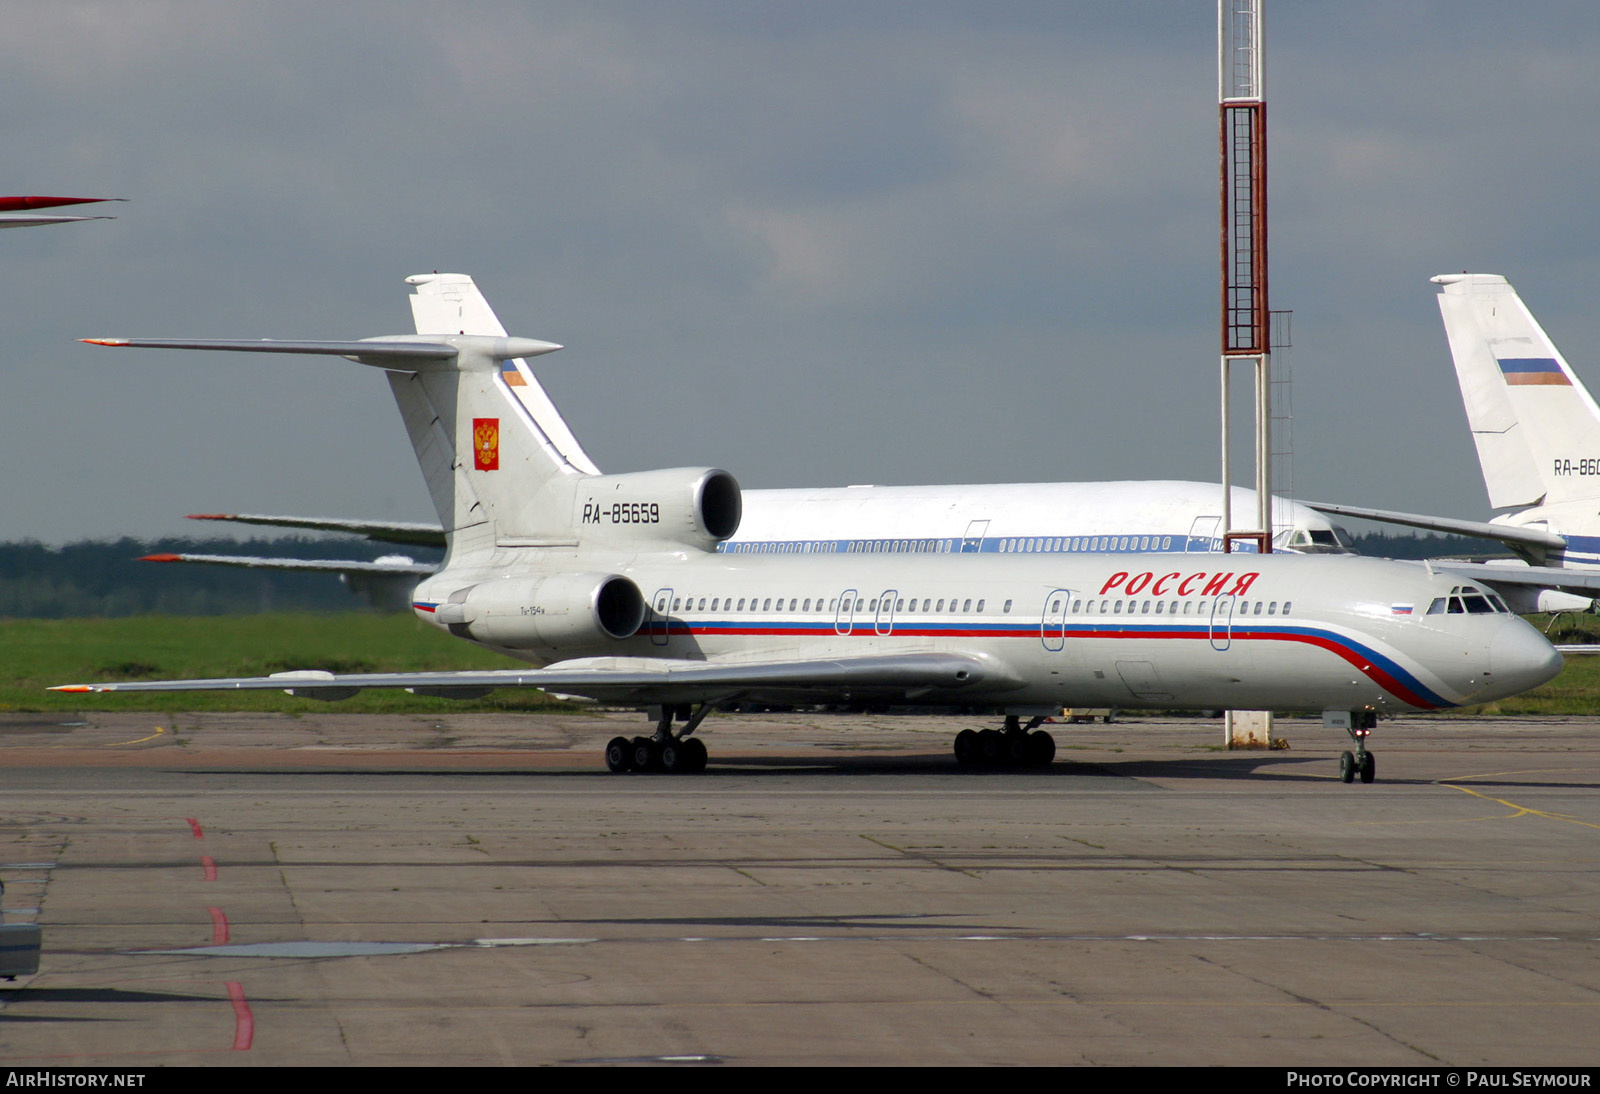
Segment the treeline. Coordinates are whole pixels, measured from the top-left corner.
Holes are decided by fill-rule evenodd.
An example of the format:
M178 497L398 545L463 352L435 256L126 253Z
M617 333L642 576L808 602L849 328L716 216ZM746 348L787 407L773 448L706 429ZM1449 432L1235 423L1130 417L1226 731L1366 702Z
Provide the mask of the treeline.
M1352 537L1355 550L1362 555L1399 559L1460 558L1476 559L1512 557L1510 552L1499 542L1455 535L1373 532Z
M338 575L242 569L215 565L141 562L141 556L162 553L196 553L272 557L371 560L383 555L403 554L418 560L437 561L442 552L416 547L401 548L364 541L287 537L270 539L184 539L89 541L53 547L33 542L0 543L0 618L118 617L138 614L211 615L301 610L369 610L367 602L344 587Z
M299 537L247 539L186 539L87 541L55 548L32 542L0 543L0 618L117 617L152 613L193 616L304 610L323 611L370 610L368 602L344 587L337 575L251 570L211 565L140 562L140 556L161 553L196 553L272 557L370 560L399 552L421 561L438 561L442 552L416 547L401 548L351 539L330 540ZM1495 543L1455 536L1370 533L1354 538L1361 554L1392 558L1479 557L1505 554Z

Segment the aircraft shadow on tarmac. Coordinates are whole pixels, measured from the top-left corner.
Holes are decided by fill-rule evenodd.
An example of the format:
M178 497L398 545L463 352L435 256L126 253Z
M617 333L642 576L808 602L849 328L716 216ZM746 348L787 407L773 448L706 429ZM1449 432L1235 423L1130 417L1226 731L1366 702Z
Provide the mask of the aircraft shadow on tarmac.
M688 786L699 780L809 776L822 777L936 777L944 779L1074 780L1080 788L1128 789L1132 783L1230 780L1298 784L1339 781L1336 755L1254 751L1200 754L1157 759L1143 758L1079 761L1063 751L1048 768L962 767L948 754L888 754L874 753L807 755L802 752L756 756L734 754L712 762L702 774L673 776L657 773L631 773L623 777L643 785ZM530 754L524 761L490 767L424 766L390 767L344 766L188 769L187 774L279 778L368 778L457 779L496 778L617 779L602 766L553 766ZM1390 785L1459 785L1480 790L1574 789L1589 790L1600 788L1593 780L1510 778L1402 778L1379 774L1379 783Z
M1337 757L1259 751L1149 759L1079 761L1060 753L1048 768L1004 766L964 767L946 753L915 754L870 752L811 754L800 752L761 756L732 754L713 760L704 772L693 776L630 772L625 778L667 786L691 785L696 780L736 777L851 776L932 776L964 779L1071 778L1089 781L1242 779L1295 781L1337 780ZM502 763L494 767L420 766L366 767L320 766L315 768L275 767L270 769L206 768L193 774L308 778L361 776L431 778L618 778L602 766L552 766L535 754L509 765Z
M169 1004L177 1002L215 1003L218 996L177 992L157 992L131 991L107 988L43 988L30 986L25 989L0 987L0 1003L23 998L31 1005L55 1003L152 1003ZM6 1024L24 1022L98 1021L103 1019L90 1017L66 1018L59 1016L24 1016L6 1013L0 1021Z
M581 919L561 919L561 923L568 925L597 925L620 924L690 928L753 928L769 933L779 930L802 930L811 931L867 928L885 931L921 931L945 934L951 931L1000 931L1006 929L991 923L959 922L950 916L932 912L907 915L860 913L862 914L779 916L604 917Z

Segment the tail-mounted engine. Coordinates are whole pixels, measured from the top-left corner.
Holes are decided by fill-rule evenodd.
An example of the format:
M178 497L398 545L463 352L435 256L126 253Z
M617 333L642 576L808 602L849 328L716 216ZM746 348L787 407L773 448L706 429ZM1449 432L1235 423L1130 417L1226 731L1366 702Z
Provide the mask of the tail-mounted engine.
M458 592L434 610L434 619L459 636L510 649L543 649L566 653L608 647L611 643L634 636L645 622L647 603L635 582L618 574L577 573L527 578L506 578L481 583Z
M710 550L737 531L742 515L742 494L736 479L723 469L691 468L586 477L577 484L573 519L581 541L629 546L665 542Z

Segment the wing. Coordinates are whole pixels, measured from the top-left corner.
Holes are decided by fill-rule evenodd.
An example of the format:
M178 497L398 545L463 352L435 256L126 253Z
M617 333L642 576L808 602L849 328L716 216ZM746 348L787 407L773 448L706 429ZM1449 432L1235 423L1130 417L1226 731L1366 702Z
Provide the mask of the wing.
M11 228L33 226L41 226L64 223L115 218L104 216L76 216L54 215L12 214L0 214L0 228Z
M1600 595L1600 572L1536 566L1501 565L1444 559L1430 560L1429 564L1434 571L1455 574L1498 588L1509 587L1557 590L1591 598Z
M1568 544L1564 537L1540 529L1487 522L1470 521L1401 512L1313 502L1304 502L1308 507L1323 513L1371 520L1444 533L1498 540L1532 562L1541 563L1549 550L1564 549Z
M413 593L420 580L439 571L438 563L416 561L404 556L387 556L371 561L339 559L303 559L275 557L217 555L192 553L159 553L140 557L141 561L209 564L254 569L337 574L350 590L378 609L388 611L404 611L410 607Z
M159 553L140 557L140 561L197 563L283 571L299 571L390 576L429 576L438 571L439 567L436 563L418 562L408 559L366 561L333 559L304 559L251 556L238 556L186 553Z
M436 523L414 522L386 522L337 518L318 518L253 514L190 514L187 519L230 522L264 526L334 532L358 535L371 540L416 546L445 548L446 541L442 526Z
M404 689L413 693L453 698L477 698L496 688L536 688L611 702L645 705L691 703L755 695L778 701L953 701L964 694L1010 691L1024 681L1003 664L990 657L929 651L894 655L730 663L630 657L577 659L541 669L371 674L339 674L317 671L290 672L261 677L61 685L49 690L64 692L282 690L296 696L329 700L345 699L366 688Z

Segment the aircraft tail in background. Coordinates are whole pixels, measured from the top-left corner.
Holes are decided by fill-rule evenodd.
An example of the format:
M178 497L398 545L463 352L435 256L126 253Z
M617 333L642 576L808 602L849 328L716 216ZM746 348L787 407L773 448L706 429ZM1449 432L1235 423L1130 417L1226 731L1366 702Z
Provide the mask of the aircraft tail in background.
M1431 279L1442 287L1438 299L1468 420L1492 508L1518 508L1600 498L1600 408L1504 276L1485 274L1447 274Z
M1500 540L1529 565L1525 567L1473 565L1461 570L1511 596L1519 611L1575 610L1600 591L1600 475L1600 407L1506 279L1500 275L1462 273L1435 276L1439 302L1463 402L1492 508L1506 511L1486 522L1312 502L1310 507L1328 514L1374 520L1438 532ZM1566 598L1547 590L1565 590Z

